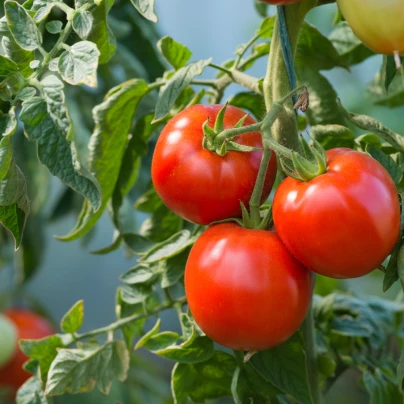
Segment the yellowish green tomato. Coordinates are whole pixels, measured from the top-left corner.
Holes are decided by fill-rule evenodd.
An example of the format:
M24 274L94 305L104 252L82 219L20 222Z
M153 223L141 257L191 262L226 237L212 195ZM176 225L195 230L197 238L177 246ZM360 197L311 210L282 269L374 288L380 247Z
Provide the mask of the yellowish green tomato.
M366 46L378 53L383 54L392 54L396 53L404 54L404 0L337 0L338 5L344 17L355 33Z
M13 323L7 318L4 315L0 314L0 368L7 364L11 360L15 353L17 349L17 331Z

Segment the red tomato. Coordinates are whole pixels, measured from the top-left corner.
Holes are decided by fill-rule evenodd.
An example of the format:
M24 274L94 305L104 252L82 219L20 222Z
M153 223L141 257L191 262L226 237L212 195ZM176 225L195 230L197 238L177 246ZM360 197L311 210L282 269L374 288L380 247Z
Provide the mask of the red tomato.
M283 5L294 4L299 2L303 0L259 0L266 3L267 3L271 5Z
M53 327L44 319L36 314L29 311L18 309L10 309L3 313L3 314L13 322L18 332L18 339L41 339L54 333ZM4 368L0 369L0 387L7 387L15 391L28 379L33 375L23 370L22 365L29 359L19 348L16 353L9 363Z
M312 281L313 273L302 266L288 251L275 231L251 230L243 228L233 223L225 223L212 226L199 237L192 249L185 270L185 288L190 310L195 320L202 330L212 339L222 345L233 349L249 351L263 350L282 343L295 333L301 324L309 307L312 293Z
M323 275L334 278L353 278L363 276L376 268L388 256L398 239L400 231L400 208L396 188L389 174L376 160L365 154L348 149L340 148L327 151L328 171L308 182L301 182L289 177L281 183L274 197L273 214L275 226L282 240L294 256L308 268Z
M262 156L262 151L246 152L230 151L223 157L202 148L203 134L202 124L208 119L212 128L222 105L194 105L176 115L164 128L158 140L154 153L152 164L152 179L157 192L167 206L178 215L190 221L200 224L206 224L231 217L241 216L240 200L247 206L254 187ZM224 120L225 128L231 128L244 116L246 112L228 105ZM273 154L266 178L262 201L267 198L271 190L276 174L276 158ZM262 147L261 136L259 132L253 132L239 136L234 139L238 143L255 147ZM248 116L245 121L245 126L256 122Z
M386 54L393 54L395 50L400 53L404 53L404 0L390 0L386 1L376 0L337 0L338 5L345 18L355 33L366 45L377 53Z

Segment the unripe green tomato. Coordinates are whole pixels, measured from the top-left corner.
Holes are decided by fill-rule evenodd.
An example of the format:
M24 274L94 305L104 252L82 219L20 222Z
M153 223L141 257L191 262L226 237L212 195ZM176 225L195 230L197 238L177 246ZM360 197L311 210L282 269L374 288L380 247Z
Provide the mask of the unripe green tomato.
M272 5L283 5L294 4L299 2L302 0L260 0L263 2Z
M381 54L392 54L396 52L404 55L404 0L337 0L338 5L344 17L354 32L361 40L364 44L374 51Z
M4 366L11 360L15 353L17 349L17 331L15 327L11 321L7 318L4 315L0 314L0 369Z

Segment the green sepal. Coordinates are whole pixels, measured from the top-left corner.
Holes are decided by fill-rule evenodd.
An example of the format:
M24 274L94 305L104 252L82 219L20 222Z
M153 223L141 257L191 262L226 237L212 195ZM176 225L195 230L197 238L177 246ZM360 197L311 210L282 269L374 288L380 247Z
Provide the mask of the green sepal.
M242 209L242 215L243 227L248 229L253 228L251 221L251 219L249 213L247 209L242 201L240 201L241 211Z
M295 168L296 172L300 177L303 181L308 181L312 179L318 175L318 171L316 165L315 165L308 160L304 158L297 153L296 152L292 152L292 161Z
M247 114L245 115L238 121L234 127L235 128L239 128L243 126L246 119L249 115Z
M227 151L231 151L250 152L259 150L261 151L264 149L262 148L255 147L243 145L233 141L228 141L226 147Z
M214 132L217 134L222 133L220 132L224 131L224 118L228 103L226 103L221 109L217 115L214 127Z

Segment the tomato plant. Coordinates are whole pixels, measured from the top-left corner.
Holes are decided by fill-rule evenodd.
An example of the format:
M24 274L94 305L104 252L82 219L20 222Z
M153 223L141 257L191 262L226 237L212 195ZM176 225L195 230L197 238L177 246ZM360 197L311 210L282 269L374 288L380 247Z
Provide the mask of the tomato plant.
M385 2L380 2L376 0L365 1L359 0L337 0L338 5L345 18L357 36L370 48L378 53L385 54L404 53L404 18L402 12L404 4L402 0L396 0Z
M297 261L287 250L276 233L271 231L243 229L239 225L230 223L212 226L200 236L191 251L185 270L185 289L190 310L197 323L207 335L220 344L233 349L248 351L264 350L284 342L295 333L303 321L310 304L312 289L312 274ZM280 300L284 302L281 311L278 309Z
M288 177L279 187L274 198L273 212L275 225L283 241L295 257L307 267L323 275L335 278L352 278L362 276L377 268L391 252L397 241L400 233L400 207L395 185L387 171L372 157L356 151L341 148L327 151L328 168L326 173L307 182L302 182Z
M40 339L53 334L55 329L44 319L38 315L30 311L18 309L10 309L4 312L4 316L8 318L12 323L17 331L18 339ZM0 368L0 386L12 388L15 391L24 384L24 382L30 378L31 374L23 369L23 364L29 359L19 348L17 350L11 359L4 367Z
M0 324L0 402L10 404L8 388L17 389L16 404L58 403L85 402L166 403L172 398L175 403L204 402L231 396L235 403L317 404L350 400L354 393L370 402L395 403L403 402L404 360L403 238L402 199L404 192L404 140L402 132L402 115L393 109L404 105L402 20L399 1L338 1L347 22L343 20L334 0L255 0L234 8L234 0L203 2L174 9L161 2L160 21L166 21L164 7L174 13L175 24L188 24L187 7L197 19L186 27L184 40L213 50L210 38L220 38L221 44L256 23L249 16L254 7L262 19L253 34L225 56L203 59L181 42L181 31L158 38L166 24L159 26L153 0L79 0L74 1L10 0L2 2L0 80L0 312L6 307L25 307L57 317L67 301L77 300L62 318L56 334L43 319ZM115 269L129 265L116 291L104 272L113 260ZM91 264L84 262L66 241L78 240L93 253ZM373 68L374 78L367 88L365 103L361 87ZM155 368L144 350L166 359ZM385 56L378 69L379 58L363 63L375 54L359 40ZM17 330L20 348L13 353L13 327ZM112 228L111 244L98 246ZM75 217L77 222L68 234L60 235ZM380 115L383 123L365 114L367 109ZM347 98L351 108L363 114L349 112L343 107ZM97 304L84 315L91 296ZM63 244L49 240L55 230ZM122 256L99 257L123 249ZM366 275L366 279L338 280ZM165 377L172 364L171 380ZM114 310L104 310L107 301ZM328 16L335 11L334 23Z
M213 128L222 105L194 105L177 114L164 128L159 137L154 153L152 164L152 175L153 183L157 192L167 206L181 217L198 224L206 224L231 217L241 216L240 201L247 206L252 193L262 156L262 151L253 151L249 153L242 153L232 150L223 157L202 147L204 135L202 127L207 120ZM228 106L224 118L224 129L231 128L245 116L245 112L236 107ZM240 135L235 141L243 145L258 148L262 147L261 135L257 132ZM270 164L265 182L262 202L268 197L276 176L276 158L272 158ZM248 115L244 121L244 125L252 125L255 121Z

